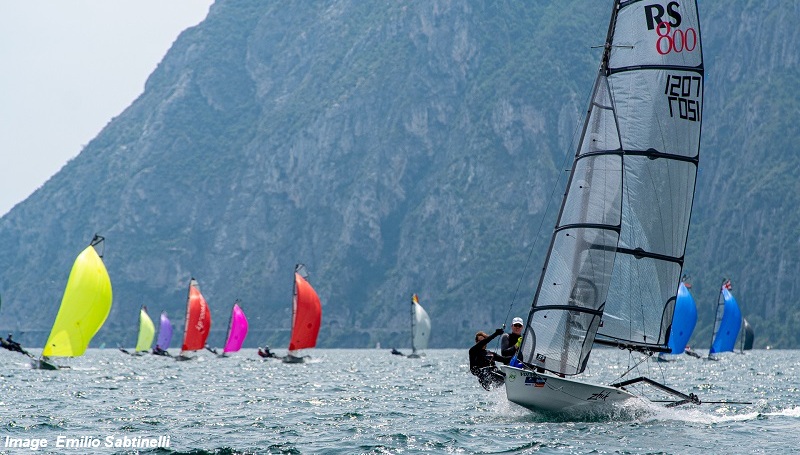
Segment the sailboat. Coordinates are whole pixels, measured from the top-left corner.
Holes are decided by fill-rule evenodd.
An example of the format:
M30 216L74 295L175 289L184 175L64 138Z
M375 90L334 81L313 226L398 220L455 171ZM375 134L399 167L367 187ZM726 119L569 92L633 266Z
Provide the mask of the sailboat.
M712 340L708 358L711 360L717 360L716 354L727 352L733 352L739 333L742 323L743 318L737 302L731 292L732 286L730 280L725 279L722 283L718 300Z
M423 355L422 351L427 349L431 326L430 318L424 308L420 305L416 294L412 294L411 303L411 322L412 344L412 353L408 355L408 358L419 358Z
M517 356L503 370L508 400L533 410L570 413L596 409L637 397L627 388L634 384L647 384L678 397L672 404L700 403L696 396L684 394L644 376L606 385L572 378L585 372L594 344L614 346L648 358L658 352L668 352L667 339L682 271L699 157L704 71L696 0L615 1L601 60L568 182ZM636 369L629 367L621 379Z
M676 355L693 352L691 349L687 349L688 342L695 328L698 316L696 304L689 290L690 285L683 279L679 286L672 322L668 339L669 354ZM659 360L668 360L663 353L659 353Z
M239 305L238 299L234 304L232 309L226 342L221 357L226 357L228 353L238 352L240 350L248 331L248 322L244 312Z
M321 307L320 300L316 292L307 280L308 274L303 264L296 264L295 269L293 291L293 305L292 328L288 355L282 359L284 363L303 363L308 356L301 356L298 351L302 349L306 349L315 347L321 323Z
M98 254L95 247L104 242L104 238L96 234L90 244L75 258L64 292L59 310L40 358L32 360L32 368L39 369L56 370L60 368L50 357L76 357L84 354L91 340L103 325L110 311L112 303L112 291L110 279L102 259L102 254Z
M191 278L188 291L184 338L180 355L174 358L177 360L189 360L195 358L188 353L204 348L211 328L211 316L209 308L206 301L200 292L198 282L193 278Z
M155 327L146 310L146 306L142 306L140 310L139 323L139 328L136 346L134 352L130 355L140 356L149 351L155 336ZM122 352L130 354L126 349L119 348Z
M158 336L155 347L154 347L152 352L154 355L169 356L168 350L173 334L173 328L165 310L160 314L160 320Z
M745 351L753 349L754 337L754 332L751 326L745 318L743 318L742 323L742 332L740 350L741 354Z

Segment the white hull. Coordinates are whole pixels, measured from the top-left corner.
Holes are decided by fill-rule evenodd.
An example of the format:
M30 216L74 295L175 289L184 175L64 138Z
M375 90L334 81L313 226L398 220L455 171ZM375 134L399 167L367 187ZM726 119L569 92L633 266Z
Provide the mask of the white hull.
M501 365L501 369L506 375L505 383L507 398L513 402L535 411L558 412L587 411L598 410L637 397L621 389L564 378L548 373L537 373L527 370Z
M282 358L283 363L305 363L307 358L309 358L309 356L295 356L291 354L289 354L286 356Z

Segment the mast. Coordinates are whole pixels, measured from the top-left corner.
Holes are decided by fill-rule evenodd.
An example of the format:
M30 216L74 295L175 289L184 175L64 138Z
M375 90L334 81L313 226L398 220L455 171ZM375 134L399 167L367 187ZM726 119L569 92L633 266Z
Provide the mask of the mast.
M184 339L183 340L182 348L186 346L188 336L190 327L190 320L191 298L191 290L192 286L195 281L194 277L191 276L189 286L187 290L185 321Z
M227 346L229 342L232 330L235 307L235 306L239 301L240 300L236 299L232 308L229 318L227 331L224 344L223 347L223 351Z
M711 341L709 346L709 356L713 355L713 347L716 336L722 321L722 317L724 313L724 301L723 290L726 284L730 280L723 278L719 291L718 295L718 299L715 311L715 319L714 324L712 327Z
M417 294L412 294L410 311L411 309L411 328L412 354L416 353L417 349L415 345L416 338L415 327L417 318L415 308L415 304L417 301Z

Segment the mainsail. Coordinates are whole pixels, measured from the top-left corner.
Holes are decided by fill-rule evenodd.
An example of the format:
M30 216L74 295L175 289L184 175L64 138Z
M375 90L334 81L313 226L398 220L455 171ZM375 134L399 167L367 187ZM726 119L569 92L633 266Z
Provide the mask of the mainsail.
M239 307L238 302L233 305L228 331L227 340L223 350L224 353L235 352L240 350L248 331L248 322L243 310Z
M412 294L411 311L412 346L412 355L416 354L419 351L423 351L427 349L431 326L431 322L427 313L419 303L417 294Z
M671 354L683 354L697 322L697 309L696 304L689 290L685 284L681 283L678 290L677 299L668 342Z
M135 350L138 352L145 352L150 350L155 334L155 327L144 306L140 310L139 327L139 331Z
M568 376L583 372L594 342L648 352L668 350L666 343L682 269L697 171L702 113L704 72L696 1L616 1L602 58L565 195L529 316L520 354L526 364Z
M80 356L84 354L92 338L98 331L108 316L112 303L112 291L110 279L101 257L94 248L105 239L96 235L89 246L80 253L73 264L55 321L42 353L46 357L58 356L65 357Z
M160 323L157 341L156 342L156 346L160 349L166 351L169 347L172 338L173 332L173 328L169 319L166 312L162 312L160 316Z
M200 292L198 283L193 277L190 281L187 304L184 339L182 347L182 351L196 351L204 348L210 331L211 323L211 315L206 301Z
M311 348L315 347L321 323L321 306L319 297L313 288L305 278L299 273L305 266L298 264L295 269L295 274L293 297L293 306L292 329L289 347L289 352L301 349Z
M720 297L718 301L712 343L709 352L709 357L717 353L733 351L742 323L742 315L736 300L728 288L730 282L726 282L721 288Z

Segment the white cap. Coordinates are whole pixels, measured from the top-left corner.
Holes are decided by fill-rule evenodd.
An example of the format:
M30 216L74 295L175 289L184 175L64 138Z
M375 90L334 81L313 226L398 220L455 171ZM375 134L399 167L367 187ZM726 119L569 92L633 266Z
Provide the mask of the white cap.
M514 317L512 321L512 325L518 324L523 325L525 325L524 324L523 320L519 317Z

